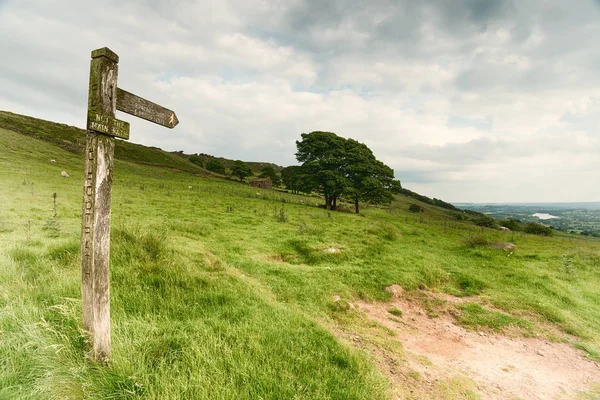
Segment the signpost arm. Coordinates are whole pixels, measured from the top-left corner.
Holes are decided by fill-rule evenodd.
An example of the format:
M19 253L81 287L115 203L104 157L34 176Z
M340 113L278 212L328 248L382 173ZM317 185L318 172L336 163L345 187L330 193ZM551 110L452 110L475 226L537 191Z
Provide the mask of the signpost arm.
M111 195L114 148L114 138L91 130L88 126L84 167L84 181L82 222L82 242L81 246L82 262L82 298L83 326L89 335L94 359L101 362L108 362L111 355L110 314L110 293L109 270ZM113 118L115 117L118 68L118 56L107 48L93 50L90 71L88 106L88 114L93 113Z

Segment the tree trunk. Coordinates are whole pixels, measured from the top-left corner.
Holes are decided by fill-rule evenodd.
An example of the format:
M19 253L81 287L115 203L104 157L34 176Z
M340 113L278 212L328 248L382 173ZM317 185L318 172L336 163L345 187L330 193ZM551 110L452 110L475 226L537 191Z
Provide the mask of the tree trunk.
M355 201L355 213L358 214L359 212L359 201L357 198Z
M325 195L326 209L329 210L330 210L331 204L331 199L329 195Z
M332 210L336 210L337 208L337 196L333 196L332 209Z

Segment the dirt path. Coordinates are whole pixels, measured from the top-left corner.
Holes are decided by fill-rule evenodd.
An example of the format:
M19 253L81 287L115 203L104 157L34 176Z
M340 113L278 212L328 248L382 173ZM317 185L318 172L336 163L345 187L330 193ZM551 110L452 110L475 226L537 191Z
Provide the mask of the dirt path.
M398 355L397 364L408 362L408 368L414 372L408 376L419 376L420 385L430 386L462 376L472 383L474 391L486 399L570 399L600 383L600 364L590 361L580 352L566 344L549 342L543 339L518 337L512 338L497 334L471 331L455 325L452 317L446 314L434 319L428 317L425 311L417 302L408 300L401 292L401 288L394 288L393 301L384 304L359 302L354 305L369 317L395 333L394 338L400 341L404 350L403 356ZM392 381L399 385L406 385L406 374L392 376ZM396 318L388 311L392 306L402 310L402 316ZM413 398L431 398L424 394L414 393ZM390 354L386 353L385 357L389 358Z

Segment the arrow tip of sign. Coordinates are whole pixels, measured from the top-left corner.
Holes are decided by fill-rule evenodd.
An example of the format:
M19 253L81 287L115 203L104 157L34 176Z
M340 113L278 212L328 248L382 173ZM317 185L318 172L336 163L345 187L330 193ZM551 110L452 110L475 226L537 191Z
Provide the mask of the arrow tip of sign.
M179 121L177 117L173 111L169 119L169 126L171 129L175 127L179 122Z

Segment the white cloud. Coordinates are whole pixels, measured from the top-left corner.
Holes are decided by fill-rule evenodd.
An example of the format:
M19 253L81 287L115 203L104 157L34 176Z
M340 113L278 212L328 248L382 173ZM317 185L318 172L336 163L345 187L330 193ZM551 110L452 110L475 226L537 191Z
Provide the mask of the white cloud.
M599 200L600 188L587 183L600 179L600 50L591 38L600 37L600 6L581 0L570 3L494 1L476 7L473 2L456 0L451 7L444 1L357 2L269 1L183 1L176 4L154 0L119 2L7 0L0 5L0 45L8 55L0 64L0 108L82 126L85 113L90 50L107 45L120 54L119 86L177 111L181 124L170 133L149 123L120 115L132 123L132 141L169 149L208 153L233 158L294 164L295 142L302 132L329 130L367 143L379 158L393 167L406 187L449 201L538 201Z

